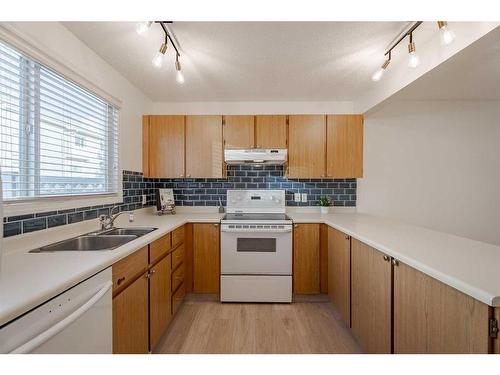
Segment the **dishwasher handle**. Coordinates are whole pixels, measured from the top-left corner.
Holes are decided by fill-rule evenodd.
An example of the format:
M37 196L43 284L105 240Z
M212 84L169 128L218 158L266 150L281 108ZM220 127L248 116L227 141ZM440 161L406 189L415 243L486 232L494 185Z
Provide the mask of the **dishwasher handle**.
M113 284L112 281L107 281L102 288L85 303L72 313L48 329L9 353L14 354L21 354L28 353L35 349L50 339L70 325L91 308L110 290Z

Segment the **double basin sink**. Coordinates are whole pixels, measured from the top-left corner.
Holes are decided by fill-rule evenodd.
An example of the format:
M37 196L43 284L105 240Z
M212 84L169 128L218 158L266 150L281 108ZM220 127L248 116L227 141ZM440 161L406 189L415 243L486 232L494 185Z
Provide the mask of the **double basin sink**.
M157 229L158 228L113 228L108 230L90 233L79 236L41 247L30 251L30 253L52 252L63 251L93 251L112 250L133 240L139 237L149 233Z

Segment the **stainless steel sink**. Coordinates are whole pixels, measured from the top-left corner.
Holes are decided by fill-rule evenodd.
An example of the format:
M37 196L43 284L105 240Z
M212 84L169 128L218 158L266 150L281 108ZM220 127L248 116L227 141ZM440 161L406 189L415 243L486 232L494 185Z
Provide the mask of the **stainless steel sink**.
M63 251L91 251L112 250L133 240L141 236L156 230L156 228L143 227L145 228L115 228L102 232L96 232L90 233L41 247L30 251L30 253L52 252Z
M115 228L97 235L107 236L114 235L131 235L139 237L143 235L147 234L157 229L158 228Z
M107 236L84 235L45 246L29 251L32 253L66 251L88 251L111 250L137 238L138 237L133 235Z

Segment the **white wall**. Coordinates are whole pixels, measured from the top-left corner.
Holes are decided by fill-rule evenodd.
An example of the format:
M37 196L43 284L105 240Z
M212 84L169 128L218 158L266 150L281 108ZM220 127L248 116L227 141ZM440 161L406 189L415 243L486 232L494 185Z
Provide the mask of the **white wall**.
M364 178L358 181L358 211L384 216L482 241L500 245L500 107L497 102L451 101L434 101L428 102L400 101L382 105L365 117L365 127Z
M353 113L353 102L342 102L155 102L151 104L149 114L224 114L228 115L247 114L336 114L334 113L343 114Z

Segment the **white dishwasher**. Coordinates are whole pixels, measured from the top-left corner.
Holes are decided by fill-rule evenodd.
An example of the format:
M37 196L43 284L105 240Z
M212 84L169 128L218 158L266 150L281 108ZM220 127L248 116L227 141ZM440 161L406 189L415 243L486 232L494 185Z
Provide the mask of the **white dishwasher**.
M93 276L0 328L0 353L112 353L112 274L110 267Z

